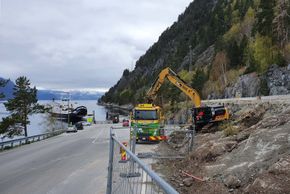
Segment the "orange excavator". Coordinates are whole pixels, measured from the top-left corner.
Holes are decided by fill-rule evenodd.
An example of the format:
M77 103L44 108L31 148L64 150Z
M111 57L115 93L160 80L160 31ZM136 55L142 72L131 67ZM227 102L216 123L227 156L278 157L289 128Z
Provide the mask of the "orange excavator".
M192 119L196 127L196 130L199 130L210 123L215 123L230 119L229 118L229 113L228 109L224 106L223 105L213 106L202 106L201 104L201 100L200 96L196 90L191 87L184 81L172 70L168 67L161 71L157 79L156 79L147 93L147 100L150 102L156 101L155 100L157 96L157 93L164 82L166 78L167 79L174 85L178 88L191 99L194 105L192 109L192 115L193 119Z

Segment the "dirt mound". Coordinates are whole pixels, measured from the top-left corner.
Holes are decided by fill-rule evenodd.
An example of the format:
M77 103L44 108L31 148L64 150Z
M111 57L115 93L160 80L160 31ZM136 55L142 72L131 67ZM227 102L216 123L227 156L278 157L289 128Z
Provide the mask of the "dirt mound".
M255 107L255 108L244 113L239 117L235 123L240 125L240 127L242 127L247 128L252 126L258 123L263 117L266 111L266 106L261 104Z

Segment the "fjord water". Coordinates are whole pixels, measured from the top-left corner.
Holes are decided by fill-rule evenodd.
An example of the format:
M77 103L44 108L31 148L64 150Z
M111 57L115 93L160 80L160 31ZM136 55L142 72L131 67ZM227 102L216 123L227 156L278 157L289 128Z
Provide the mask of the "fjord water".
M50 126L49 127L48 115L46 114L36 114L29 116L30 123L28 126L28 136L36 135L44 133L48 131ZM93 100L87 100L73 101L74 100L70 101L70 104L73 104L74 109L75 108L79 106L83 106L87 107L88 113L88 114L92 114L94 110L95 111L95 115L96 121L104 121L106 117L106 109L102 106L97 105L97 101ZM7 112L4 106L3 102L0 102L0 119L9 115L9 112ZM52 103L52 101L39 101L39 103L44 105ZM66 123L61 123L57 126L60 128L64 127ZM1 141L10 140L7 138L5 138ZM61 103L63 103L60 101L55 101ZM19 136L15 137L16 138Z

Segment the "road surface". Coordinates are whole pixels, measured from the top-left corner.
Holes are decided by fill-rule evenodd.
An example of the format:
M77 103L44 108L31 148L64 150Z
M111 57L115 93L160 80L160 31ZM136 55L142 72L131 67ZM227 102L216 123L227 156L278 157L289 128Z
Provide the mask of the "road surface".
M111 125L106 124L87 127L83 130L75 133L64 134L38 142L27 145L0 153L0 194L41 194L45 193L50 194L74 194L84 193L88 194L95 193L93 194L105 193L106 189L106 184L109 144L109 129ZM122 136L122 132L117 135ZM126 136L127 132L123 134Z
M99 124L90 126L76 133L66 133L38 142L16 148L0 153L0 194L101 194L106 192L108 159L109 153L109 132L112 124ZM121 141L129 141L129 128L123 128L114 130L116 137ZM158 146L155 144L147 144L142 145L138 144L136 148L136 153L145 152L152 152ZM144 159L147 164L152 163L152 160ZM115 124L114 127L121 127L121 124Z

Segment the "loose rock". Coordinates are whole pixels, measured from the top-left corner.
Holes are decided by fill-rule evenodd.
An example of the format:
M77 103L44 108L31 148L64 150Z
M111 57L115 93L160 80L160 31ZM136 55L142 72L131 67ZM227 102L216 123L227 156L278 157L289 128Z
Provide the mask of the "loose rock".
M237 188L241 186L241 182L236 176L230 175L224 179L224 184L229 188L233 188L231 189Z
M183 184L188 187L192 186L193 182L194 182L192 178L188 177L190 178L186 178L183 180Z

